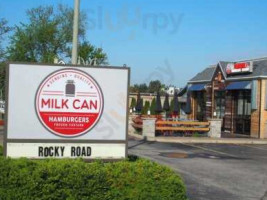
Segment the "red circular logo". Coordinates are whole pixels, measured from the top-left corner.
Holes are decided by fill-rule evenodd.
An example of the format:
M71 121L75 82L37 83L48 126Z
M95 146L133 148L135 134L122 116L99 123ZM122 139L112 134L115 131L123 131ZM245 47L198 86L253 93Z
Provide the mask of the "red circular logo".
M102 113L103 107L103 97L101 89L95 80L88 74L82 71L74 69L64 69L55 72L46 77L39 87L36 96L36 101L35 103L37 114L43 126L56 135L66 137L77 137L91 130L98 121Z

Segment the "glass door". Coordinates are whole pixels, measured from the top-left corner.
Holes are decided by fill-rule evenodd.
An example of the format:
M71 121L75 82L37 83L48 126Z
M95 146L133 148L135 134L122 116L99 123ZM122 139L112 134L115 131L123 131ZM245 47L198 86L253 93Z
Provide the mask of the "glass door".
M248 135L250 134L251 116L251 91L249 90L244 90L240 91L237 91L235 94L235 110L234 117L235 129L235 133Z
M225 91L215 91L214 96L215 94L215 113L213 113L217 115L215 117L219 119L223 119L225 112Z
M206 110L206 102L205 93L203 92L196 92L197 109L197 113L196 118L198 121L204 121L206 118L206 114L205 116Z

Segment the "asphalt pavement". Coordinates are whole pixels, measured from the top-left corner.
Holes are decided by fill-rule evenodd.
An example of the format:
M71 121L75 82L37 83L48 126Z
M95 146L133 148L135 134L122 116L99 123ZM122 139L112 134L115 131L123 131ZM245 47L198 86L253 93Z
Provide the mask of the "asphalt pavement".
M138 140L130 138L128 146L129 146L129 154L132 154L149 159L164 165L168 166L181 175L187 187L187 193L190 200L267 200L267 145L235 144L196 144L148 142L143 140ZM3 131L0 131L0 144L2 143L3 137Z
M170 167L175 171L180 174L186 184L188 197L192 200L267 200L267 145L223 144L193 144L177 143L173 144L169 143L147 142L142 140L136 140L132 138L129 142L129 154L133 154L142 157L144 157Z

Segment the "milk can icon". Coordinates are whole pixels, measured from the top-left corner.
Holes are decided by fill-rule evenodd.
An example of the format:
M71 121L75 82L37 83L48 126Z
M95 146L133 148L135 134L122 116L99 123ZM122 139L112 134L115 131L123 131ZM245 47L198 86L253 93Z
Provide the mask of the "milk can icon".
M65 95L69 97L74 97L75 95L75 85L73 80L67 80L67 82L65 88Z

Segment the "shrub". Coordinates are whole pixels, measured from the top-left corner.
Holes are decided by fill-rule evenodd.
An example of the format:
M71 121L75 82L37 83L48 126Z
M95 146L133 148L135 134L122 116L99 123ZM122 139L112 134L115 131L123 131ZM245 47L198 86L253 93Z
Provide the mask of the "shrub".
M134 98L132 98L130 108L134 108L136 105L136 99Z
M164 199L169 200L179 200L186 199L185 188L182 181L174 172L167 168L146 160L140 159L135 162L129 162L111 163L106 166L107 172L108 177L111 182L113 198L117 200L133 199L156 200L160 200Z
M149 101L145 101L145 104L141 112L143 115L147 115L148 113L148 111L150 107L150 102Z
M156 104L156 100L157 99L153 98L150 106L151 115L155 115L156 114L155 110Z
M26 159L13 159L0 157L0 199L25 199L29 200L34 199L71 199L110 200L114 199L119 200L133 199L156 200L166 199L167 200L181 200L186 199L185 188L181 179L174 172L167 168L146 160L131 157L130 160L111 163L96 162L86 163L81 160L46 160L34 161Z
M3 156L3 148L4 147L0 146L0 156Z

